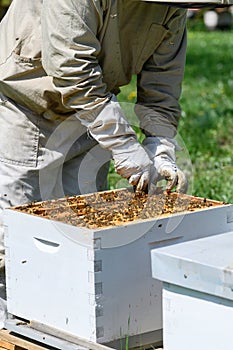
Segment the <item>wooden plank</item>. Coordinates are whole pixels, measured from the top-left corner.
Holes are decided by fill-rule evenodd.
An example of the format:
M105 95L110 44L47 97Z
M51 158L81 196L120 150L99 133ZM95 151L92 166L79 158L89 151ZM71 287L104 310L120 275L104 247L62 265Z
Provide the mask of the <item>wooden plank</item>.
M6 320L5 324L6 328L14 334L22 338L29 340L38 344L49 350L55 349L65 350L63 349L70 350L90 350L84 347L70 342L64 339L58 338L57 336L53 336L47 333L39 331L30 327L30 323L27 321L22 322L19 319L14 318Z
M81 338L77 336L73 336L72 334L62 331L59 330L53 327L34 321L30 321L30 327L41 332L57 337L61 339L64 339L69 342L85 347L90 350L114 350L114 349L104 345L87 340L88 339Z
M23 339L17 336L11 334L9 330L2 329L1 331L0 329L0 345L3 349L12 350L44 350L48 348L46 347L44 347L28 340Z
M25 348L20 347L16 345L12 344L8 342L2 341L0 339L0 350L25 350Z
M35 341L28 339L22 338L9 330L3 329L0 332L0 350L45 350L50 348L47 346L40 345ZM67 333L60 332L56 329L43 325L43 324L31 321L31 327L39 331L52 335L61 339L65 337L66 341L71 342L78 345L83 346L87 349L92 350L114 350L114 349L104 345L88 341L88 340L76 337L73 336ZM157 348L157 347L153 350L163 350L163 348Z
M0 350L2 349L9 350L15 350L15 345L0 339Z

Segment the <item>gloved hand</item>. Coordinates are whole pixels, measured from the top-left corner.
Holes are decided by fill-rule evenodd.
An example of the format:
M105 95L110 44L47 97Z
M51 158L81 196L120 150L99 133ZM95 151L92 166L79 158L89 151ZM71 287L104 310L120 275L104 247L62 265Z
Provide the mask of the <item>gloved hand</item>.
M185 193L187 191L188 185L187 179L184 173L178 168L176 164L176 160L175 151L180 149L177 143L174 139L161 137L146 137L143 142L144 147L153 163L152 171L151 175L150 184L156 185L158 181L163 179L167 180L166 190L171 191L175 186L177 192Z
M147 153L137 140L137 136L126 120L123 112L118 102L111 100L103 108L95 119L88 126L88 130L91 135L100 145L102 147L111 151L113 158L116 172L124 178L128 179L129 183L136 186L136 190L140 191L146 189L150 179L150 171L152 163Z
M115 168L116 172L124 178L127 178L130 184L136 186L137 191L145 190L147 188L150 178L150 173L152 163L143 147L135 140L130 140L125 143L122 147L113 149L112 151Z

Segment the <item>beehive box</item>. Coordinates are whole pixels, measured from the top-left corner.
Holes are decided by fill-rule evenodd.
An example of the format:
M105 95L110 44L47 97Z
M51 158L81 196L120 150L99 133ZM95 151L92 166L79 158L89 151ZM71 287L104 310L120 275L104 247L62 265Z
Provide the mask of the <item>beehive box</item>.
M160 279L163 283L163 333L164 349L169 350L177 349L182 350L194 350L198 349L213 350L232 350L233 338L232 326L233 322L233 256L232 252L233 244L233 231L227 233L183 243L169 247L165 247L152 251L152 271L153 277Z
M122 190L112 191L31 204L6 210L5 215L6 241L7 304L9 313L18 317L38 322L55 328L99 343L107 343L112 346L120 347L120 340L126 336L131 347L160 342L162 338L162 309L161 297L162 283L152 278L150 252L155 248L229 231L233 224L233 210L231 205L189 196L173 194L163 194L151 195L135 194L123 188Z

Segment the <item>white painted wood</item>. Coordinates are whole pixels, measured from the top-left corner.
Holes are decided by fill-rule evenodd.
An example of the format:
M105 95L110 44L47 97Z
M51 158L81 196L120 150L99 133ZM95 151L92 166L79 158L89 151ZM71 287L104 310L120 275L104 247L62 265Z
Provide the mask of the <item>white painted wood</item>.
M183 288L172 285L167 287L166 283L163 290L164 329L163 330L163 342L164 350L172 350L176 349L183 350L195 350L199 349L208 350L232 350L233 338L232 326L233 322L233 301L216 297L210 296L206 294Z
M203 210L149 220L135 222L125 225L104 229L92 230L68 225L15 211L10 209L5 211L6 239L7 295L8 311L12 314L29 320L33 320L94 342L105 343L129 336L144 339L143 335L154 331L157 336L162 328L162 283L152 277L151 266L151 250L160 247L228 231L231 226L233 230L233 222L227 218L232 210L232 206L226 205ZM161 334L159 339L155 337L154 342L161 341Z
M176 349L183 350L194 350L198 349L213 350L232 350L233 338L232 326L233 322L233 231L217 235L158 249L152 252L152 273L155 278L159 278L163 283L163 342L165 350L172 350Z

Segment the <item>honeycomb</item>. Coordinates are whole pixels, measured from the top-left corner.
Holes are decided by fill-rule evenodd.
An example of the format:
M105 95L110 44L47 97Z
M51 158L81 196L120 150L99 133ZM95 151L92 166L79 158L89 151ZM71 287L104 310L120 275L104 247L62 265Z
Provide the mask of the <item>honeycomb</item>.
M126 189L109 191L77 196L67 197L59 199L32 203L16 207L12 209L26 213L69 224L75 226L87 227L93 229L105 227L122 225L133 221L151 219L183 212L191 212L204 209L213 206L223 205L226 203L209 200L209 199L180 194L173 192L170 193L164 192L157 194L147 194L143 192L135 193Z

